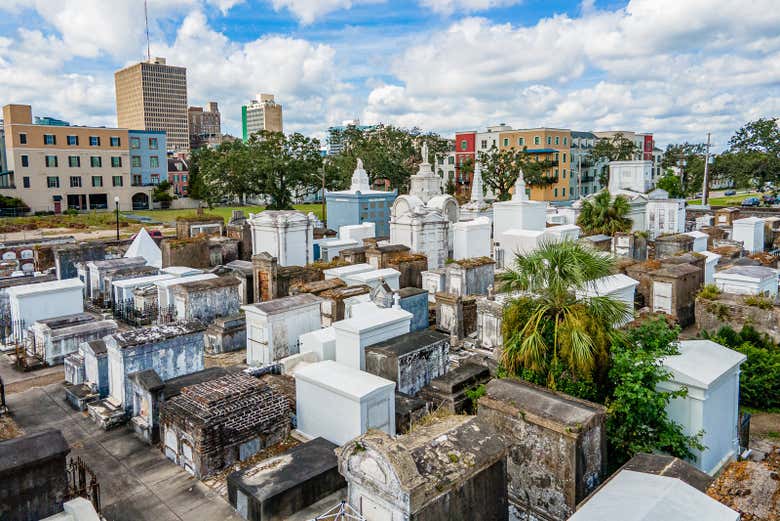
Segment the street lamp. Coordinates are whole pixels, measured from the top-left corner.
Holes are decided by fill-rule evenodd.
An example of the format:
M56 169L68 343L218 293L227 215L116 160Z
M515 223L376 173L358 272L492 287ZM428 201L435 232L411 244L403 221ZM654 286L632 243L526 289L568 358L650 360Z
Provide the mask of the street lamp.
M116 238L118 242L120 238L119 233L119 226L120 228L119 221L119 196L115 196L114 199L116 210Z

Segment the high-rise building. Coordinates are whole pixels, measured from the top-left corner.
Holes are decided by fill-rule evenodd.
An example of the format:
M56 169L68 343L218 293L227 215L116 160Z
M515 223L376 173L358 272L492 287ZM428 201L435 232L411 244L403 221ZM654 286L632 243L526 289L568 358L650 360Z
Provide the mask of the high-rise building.
M186 68L166 64L165 58L154 58L149 61L137 63L115 73L117 116L119 127L133 129L166 131L167 146L174 151L190 151L190 137L188 127Z
M328 127L327 133L328 131L327 146L327 155L335 155L341 152L343 147L341 136L344 131L350 128L356 129L362 132L369 132L377 128L375 125L361 125L359 119L343 121L341 125Z
M283 127L282 106L276 103L273 94L268 94L262 93L258 95L259 100L254 99L247 105L242 106L242 124L243 140L246 142L253 133L265 130L273 132L283 132Z
M3 195L20 198L32 211L52 211L59 213L67 209L86 210L98 210L113 209L116 197L122 209L150 209L153 188L147 185L142 178L131 177L130 135L128 129L82 126L46 125L33 123L31 105L5 105L3 109L5 147L7 154L7 168L0 177L0 186L3 190ZM160 161L164 160L166 154L162 151Z
M203 146L214 146L221 143L221 118L217 102L212 101L208 103L206 107L189 107L188 113L190 140L190 144L191 150Z

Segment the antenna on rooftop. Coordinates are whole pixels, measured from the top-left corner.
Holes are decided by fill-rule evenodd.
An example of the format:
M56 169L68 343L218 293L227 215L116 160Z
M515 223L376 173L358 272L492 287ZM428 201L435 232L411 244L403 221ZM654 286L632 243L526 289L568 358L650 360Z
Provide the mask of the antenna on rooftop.
M148 17L147 0L144 0L144 4L145 26L146 31L147 49L147 61L151 61L150 47L149 30Z

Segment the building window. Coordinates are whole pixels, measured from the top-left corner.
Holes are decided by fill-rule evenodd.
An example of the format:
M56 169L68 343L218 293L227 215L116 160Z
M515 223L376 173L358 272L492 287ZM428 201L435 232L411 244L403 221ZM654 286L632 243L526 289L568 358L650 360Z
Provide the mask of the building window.
M552 141L552 138L549 136L547 136L547 145L551 145Z
M151 180L152 184L156 184L155 185L160 183L160 178L159 174L152 174L151 176Z
M557 198L558 196L558 188L554 188L554 197Z
M468 144L467 140L461 140L460 147L461 145L461 150L464 151L468 149Z
M568 141L567 137L564 137L563 140L563 144L566 145L567 145L567 141Z
M173 182L176 183L178 182L178 175L173 175Z
M47 145L56 145L56 136L52 134L45 134L44 137L44 144Z
M20 133L19 136L19 140L20 144L27 144L27 134L25 133Z
M454 165L454 156L449 156L448 159L448 164L453 165Z
M92 156L91 155L90 160L91 167L95 167L98 168L102 166L102 158L99 156Z
M487 147L487 140L482 140L481 143L481 147L482 149L486 149Z
M519 146L523 146L525 145L525 141L524 137L520 137L519 139L518 137L518 144Z
M131 137L130 140L130 145L131 149L139 149L140 147L140 138L136 137Z
M558 168L555 168L554 171L554 176L557 177L559 173Z
M68 163L69 167L80 167L80 157L78 156L68 156Z
M103 185L103 180L102 176L92 176L91 180L92 186L93 187L102 187Z
M567 173L565 168L562 170L563 178L566 178L566 175Z
M29 156L25 155L22 155L21 158L21 163L22 167L29 167Z
M566 189L564 186L562 189L562 196L565 197L566 195Z
M100 137L98 136L90 136L89 139L89 145L92 146L100 146Z
M562 158L563 156L563 161L564 163L567 162L567 156L565 152L564 151Z
M112 182L114 187L122 187L123 185L123 180L122 176L112 176Z
M141 157L139 156L131 156L131 167L138 168L142 167L141 166Z
M113 147L118 147L121 145L121 141L120 137L110 137L110 146Z
M158 149L158 139L156 138L149 138L148 142L149 144L149 149L155 150Z
M560 139L557 135L555 138L555 145L559 145Z
M541 143L540 138L539 136L535 136L534 139L534 145L539 145Z
M25 176L24 178L23 176L23 187L26 188L30 188L30 177Z
M81 177L79 176L70 176L70 187L75 188L79 188L82 186Z
M508 138L504 138L503 141L503 145L504 147L508 147L509 145L509 140Z
M58 166L57 160L57 156L52 155L48 155L46 156L45 157L45 166L48 167L53 168Z
M112 156L111 159L111 166L115 168L120 167L122 166L121 157L117 156Z
M187 175L182 175L181 178L182 182L185 183L187 182Z
M78 146L79 142L78 140L78 136L74 135L68 135L67 138L67 144L70 146Z
M59 188L60 184L59 183L59 177L55 176L48 176L47 179L47 187L50 188Z
M150 156L150 167L153 168L159 168L159 157L157 156Z

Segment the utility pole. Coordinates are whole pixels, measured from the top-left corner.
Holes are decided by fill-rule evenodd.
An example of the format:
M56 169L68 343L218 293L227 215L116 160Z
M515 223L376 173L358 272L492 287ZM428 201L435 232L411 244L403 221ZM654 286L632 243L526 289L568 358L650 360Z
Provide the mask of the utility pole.
M704 171L703 179L702 196L702 205L707 205L708 197L708 187L709 165L709 157L711 142L711 135L712 134L708 133L705 156Z
M322 221L327 228L326 210L325 193L326 182L325 175L325 169L324 164L321 168L322 176L322 182L321 203L321 207Z

